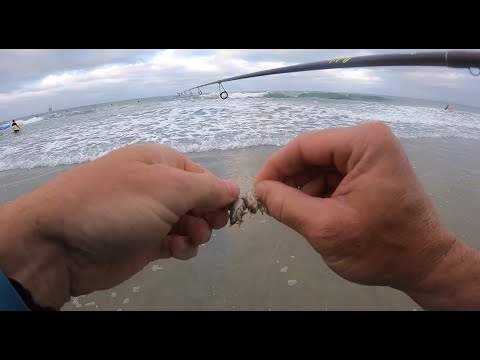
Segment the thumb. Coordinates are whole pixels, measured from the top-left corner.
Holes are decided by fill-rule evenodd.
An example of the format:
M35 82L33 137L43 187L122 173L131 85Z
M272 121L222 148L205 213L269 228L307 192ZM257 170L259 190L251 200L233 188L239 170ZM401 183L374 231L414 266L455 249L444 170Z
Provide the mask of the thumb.
M215 209L224 207L232 203L238 198L240 191L239 186L232 180L223 180L208 172L201 173L185 172L185 176L183 176L184 184L182 197L186 198L187 211L188 211L194 208L211 208Z
M267 208L270 214L279 221L290 227L301 234L308 239L318 226L317 224L321 224L330 217L333 209L331 209L331 199L325 199L313 197L304 193L300 190L280 182L269 180L265 180L256 184L255 189L258 198Z

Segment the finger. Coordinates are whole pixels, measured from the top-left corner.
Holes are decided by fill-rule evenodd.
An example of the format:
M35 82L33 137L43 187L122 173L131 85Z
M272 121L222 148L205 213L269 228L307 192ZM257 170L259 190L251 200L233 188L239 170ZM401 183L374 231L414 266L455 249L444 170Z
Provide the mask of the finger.
M310 179L301 185L299 188L301 191L311 196L320 197L327 197L332 195L343 179L342 175L338 173L321 173Z
M192 160L187 157L184 158L183 169L190 172L199 173L207 173L205 172L211 173L209 170L196 163Z
M187 260L196 256L198 252L198 245L193 245L187 236L176 235L167 236L164 240L168 248L168 252L170 253L172 257L181 260Z
M202 218L189 215L185 215L180 218L177 224L175 234L185 236L189 238L193 245L199 245L205 243L210 239L212 230L206 220Z
M178 168L189 172L198 173L211 173L209 170L196 163L192 160L183 154L172 148L169 154L172 159L169 164Z
M324 191L324 195L328 195L334 193L336 189L344 179L344 176L338 173L328 173L326 176L326 187Z
M294 177L290 177L286 178L283 182L288 186L298 188L298 186L296 182Z
M156 143L146 143L142 144L136 144L127 146L113 151L104 156L110 158L117 158L122 161L129 159L142 162L146 164L161 164L174 167L191 172L201 173L205 172L209 172L208 170L199 165L177 150L169 146Z
M287 177L283 182L288 185L297 188L302 187L313 179L317 177L321 174L323 174L322 169L318 167L309 167L292 176Z
M212 229L220 229L227 225L229 219L229 215L228 210L220 210L222 211L217 211L207 214L207 215L206 219Z
M290 187L280 182L267 180L257 184L255 188L258 197L267 208L270 214L275 218L298 232L308 238L312 223L321 224L336 216L335 210L331 205L333 200L316 198L310 196L295 188Z
M326 187L326 176L324 175L320 175L306 183L301 187L300 188L301 191L306 194L314 197L321 196L324 194Z
M223 227L227 224L228 220L228 211L230 206L229 205L225 207L220 209L203 209L201 208L193 209L188 213L194 216L204 218L212 229L219 229Z
M352 156L353 150L357 149L361 154L366 145L360 140L368 134L367 124L355 127L332 129L305 133L293 139L267 160L258 173L255 179L255 183L265 180L272 180L283 181L286 177L295 175L303 170L307 167L316 166L327 168L333 168L345 175L348 171L349 161Z
M115 150L103 156L103 158L118 159L122 161L129 160L138 161L147 164L164 164L172 166L183 163L184 155L178 151L166 145L155 143L145 143L141 144L135 144L126 146Z
M188 208L184 209L184 213L195 208L222 208L234 202L238 198L240 191L239 186L232 180L223 180L208 172L202 173L183 172L182 174L179 174L178 179L182 186L183 191L182 196L185 200L181 203Z
M229 205L219 208L215 209L211 208L196 208L192 209L188 212L189 214L197 217L201 217L206 219L208 217L212 214L215 214L220 213L224 211L228 211L230 207L230 203Z

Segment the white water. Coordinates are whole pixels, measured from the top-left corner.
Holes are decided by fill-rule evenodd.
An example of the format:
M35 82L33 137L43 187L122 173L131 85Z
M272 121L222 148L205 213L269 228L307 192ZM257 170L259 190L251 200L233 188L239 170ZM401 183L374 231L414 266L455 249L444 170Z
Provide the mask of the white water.
M0 130L0 170L78 163L94 159L112 150L129 144L149 142L158 142L172 146L183 152L194 152L233 149L261 145L283 145L301 132L328 128L350 126L369 121L385 121L398 136L409 138L437 137L456 137L480 140L480 113L464 111L444 111L444 104L419 106L417 100L414 106L396 101L366 101L336 100L320 98L266 98L266 92L254 93L232 93L227 100L221 100L216 93L180 98L168 97L136 100L91 106L32 116L17 121L25 125L19 134L14 134L10 129Z

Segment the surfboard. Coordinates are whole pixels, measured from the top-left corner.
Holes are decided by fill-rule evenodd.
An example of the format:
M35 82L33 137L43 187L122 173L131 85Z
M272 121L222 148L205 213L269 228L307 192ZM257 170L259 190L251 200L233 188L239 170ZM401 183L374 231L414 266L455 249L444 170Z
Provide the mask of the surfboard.
M5 124L0 126L0 130L5 130L9 128L11 128L11 124ZM20 129L24 127L26 125L22 124L17 124Z

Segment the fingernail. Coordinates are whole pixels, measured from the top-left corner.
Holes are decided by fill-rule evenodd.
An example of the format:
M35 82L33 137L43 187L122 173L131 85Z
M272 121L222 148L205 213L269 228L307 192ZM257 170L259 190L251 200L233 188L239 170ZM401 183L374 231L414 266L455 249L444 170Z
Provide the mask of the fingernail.
M230 179L225 179L227 180L223 180L229 189L232 195L237 197L238 196L240 192L240 188L238 184L234 181Z

